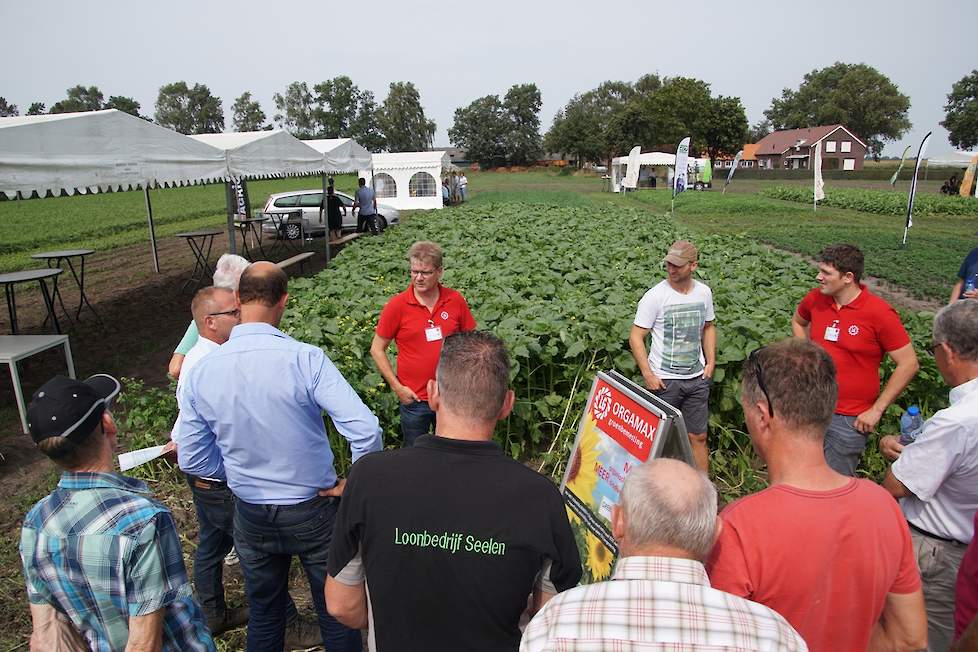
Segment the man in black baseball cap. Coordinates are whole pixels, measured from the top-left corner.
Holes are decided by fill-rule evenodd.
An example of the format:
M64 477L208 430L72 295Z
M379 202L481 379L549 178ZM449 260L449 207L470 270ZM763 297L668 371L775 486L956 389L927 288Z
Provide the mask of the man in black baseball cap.
M200 605L193 598L173 517L164 505L152 499L145 483L114 472L117 429L109 407L121 390L118 380L102 373L83 381L57 376L43 385L34 395L28 410L29 432L40 450L64 470L56 489L32 508L23 521L20 550L33 624L31 649L61 649L65 641L90 649L143 649L215 651Z

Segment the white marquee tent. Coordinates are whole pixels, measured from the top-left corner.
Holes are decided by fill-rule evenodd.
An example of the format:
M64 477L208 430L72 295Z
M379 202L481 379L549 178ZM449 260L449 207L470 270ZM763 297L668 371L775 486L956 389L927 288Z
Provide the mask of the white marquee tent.
M84 193L114 190L143 189L146 202L154 267L159 272L149 188L176 186L224 180L229 175L224 152L167 129L115 109L100 111L0 118L0 192L10 199L37 196Z
M661 152L648 152L639 154L639 167L665 167L674 168L676 156L673 154ZM619 192L621 184L626 175L629 160L629 156L620 156L612 159L611 176L612 192Z
M958 150L927 156L926 158L928 166L954 166L967 167L978 153L978 152L970 152Z
M452 164L448 153L443 151L372 154L372 171L368 169L361 169L358 174L374 186L377 199L400 210L442 208L441 183L442 174L456 168Z
M266 131L242 132L190 135L191 139L225 151L227 159L227 166L230 176L236 178L261 178L316 174L324 172L324 157L319 151L307 145L284 130L270 130Z
M362 169L368 169L371 165L371 153L365 148L352 138L340 138L338 139L328 139L302 140L304 144L318 151L323 155L325 171L330 174L355 172Z

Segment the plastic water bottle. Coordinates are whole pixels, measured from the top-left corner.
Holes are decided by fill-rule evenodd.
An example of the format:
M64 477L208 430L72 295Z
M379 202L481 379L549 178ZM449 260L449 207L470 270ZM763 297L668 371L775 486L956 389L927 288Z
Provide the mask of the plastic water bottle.
M965 282L963 292L969 292L975 290L978 283L978 272L968 277Z
M909 407L901 417L900 422L900 430L901 432L899 440L900 444L905 445L912 444L922 431L923 423L918 406L914 405Z

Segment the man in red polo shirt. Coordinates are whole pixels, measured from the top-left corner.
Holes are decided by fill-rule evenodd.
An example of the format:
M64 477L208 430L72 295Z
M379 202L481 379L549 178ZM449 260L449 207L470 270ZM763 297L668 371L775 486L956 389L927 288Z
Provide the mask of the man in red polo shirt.
M456 332L475 330L476 323L463 296L458 292L440 284L443 273L441 248L433 242L420 241L412 244L407 256L410 266L410 284L407 289L391 298L382 310L371 346L370 353L378 369L399 400L403 446L412 446L415 439L433 429L436 414L428 406L427 382L435 378L435 372L444 338ZM396 374L387 356L387 349L393 339L397 345L397 369Z
M854 476L868 434L873 432L883 413L913 378L919 367L915 351L897 313L889 304L869 291L860 281L864 267L863 253L856 247L847 243L826 247L819 255L817 281L820 287L811 290L800 303L792 320L792 330L796 337L813 341L828 352L837 368L838 396L835 412L824 439L825 458L830 467L843 475ZM879 370L885 353L895 362L896 366L881 393Z

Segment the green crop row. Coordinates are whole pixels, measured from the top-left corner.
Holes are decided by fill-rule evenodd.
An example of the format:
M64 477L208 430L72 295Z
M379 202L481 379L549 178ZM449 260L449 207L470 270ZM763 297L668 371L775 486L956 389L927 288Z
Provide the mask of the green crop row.
M513 415L499 426L496 436L507 452L519 459L534 459L558 476L596 370L615 369L639 379L627 342L636 304L646 290L663 278L660 260L671 242L690 233L670 219L619 206L597 209L519 204L488 203L416 215L380 238L362 239L319 276L290 282L291 299L283 326L296 338L321 346L381 420L390 444L398 438L397 401L376 370L367 353L379 312L388 298L407 287L405 252L412 242L425 238L439 242L446 251L444 283L464 293L481 328L493 331L506 342L513 358L512 385L518 397ZM711 428L719 442L714 464L739 466L730 475L749 471L748 443L736 394L741 364L751 349L790 335L790 318L797 303L811 285L811 268L796 259L739 236L696 237L702 253L698 278L713 287L718 326L718 362L711 404ZM935 409L944 395L932 361L923 361L923 371L909 390L909 399ZM919 351L930 335L928 316L905 315ZM751 488L728 477L732 495ZM899 411L895 407L886 418L893 428Z
M885 215L906 215L908 196L907 192L880 190L830 188L825 191L826 197L819 202L819 206L829 206ZM922 194L918 191L914 204L914 216L945 215L978 215L978 202L975 198L934 194ZM794 186L776 186L762 189L760 194L773 198L813 205L813 189Z

